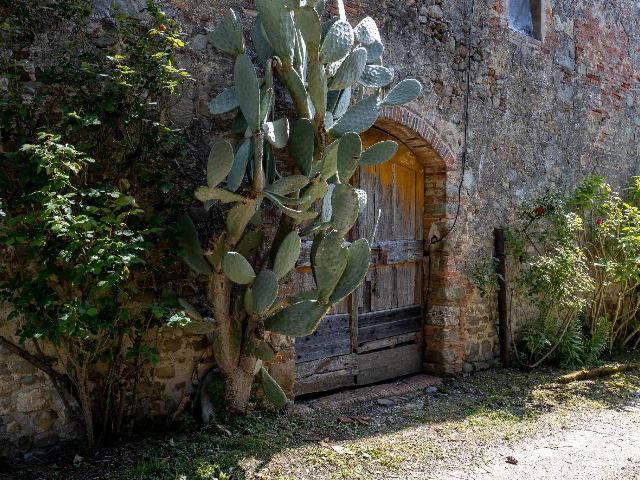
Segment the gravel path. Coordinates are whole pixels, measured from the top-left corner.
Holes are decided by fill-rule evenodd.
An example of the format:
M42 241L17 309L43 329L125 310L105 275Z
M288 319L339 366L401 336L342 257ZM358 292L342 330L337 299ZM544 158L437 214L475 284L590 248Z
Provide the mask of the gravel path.
M462 465L453 470L445 471L426 477L421 474L413 474L408 478L416 479L431 478L439 480L482 480L486 479L497 480L509 479L548 480L568 479L575 480L599 480L640 479L640 402L635 402L630 406L598 412L569 428L526 439L510 447L500 446L486 448L479 459L470 465Z

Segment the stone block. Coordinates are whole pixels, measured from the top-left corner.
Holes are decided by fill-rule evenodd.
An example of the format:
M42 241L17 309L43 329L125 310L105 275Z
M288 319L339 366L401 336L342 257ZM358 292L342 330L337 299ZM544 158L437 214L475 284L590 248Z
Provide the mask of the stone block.
M41 410L47 406L50 399L50 397L48 393L44 388L40 387L18 393L16 403L16 410L21 413L26 413Z

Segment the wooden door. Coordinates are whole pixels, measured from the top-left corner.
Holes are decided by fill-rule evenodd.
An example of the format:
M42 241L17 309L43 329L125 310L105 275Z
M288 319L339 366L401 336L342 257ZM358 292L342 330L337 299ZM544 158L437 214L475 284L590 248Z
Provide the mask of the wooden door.
M369 271L362 285L349 297L327 315L314 334L296 340L296 394L325 391L345 386L370 384L420 371L422 362L422 298L423 270L422 266L423 236L424 170L407 146L400 144L397 153L390 161L378 166L360 168L351 182L368 192L367 206L350 234L352 238L371 237L377 217L377 211L381 211L372 251L372 258ZM373 128L362 135L363 148L392 137L379 129ZM296 284L310 290L313 286L313 279L307 267L298 268Z

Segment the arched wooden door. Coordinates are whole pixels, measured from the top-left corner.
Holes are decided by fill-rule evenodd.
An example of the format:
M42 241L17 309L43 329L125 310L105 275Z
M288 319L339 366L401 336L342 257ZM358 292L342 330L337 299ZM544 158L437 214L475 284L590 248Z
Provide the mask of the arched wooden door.
M398 151L390 161L378 166L359 168L351 182L368 192L368 202L351 234L352 238L371 237L379 209L380 215L375 240L372 246L372 259L366 279L356 291L327 315L314 334L296 340L296 382L295 391L297 395L355 385L364 385L422 371L422 319L424 170L408 147L400 143ZM377 142L393 138L383 131L374 127L362 135L363 149ZM300 268L296 282L307 289L312 287L313 280L308 269Z

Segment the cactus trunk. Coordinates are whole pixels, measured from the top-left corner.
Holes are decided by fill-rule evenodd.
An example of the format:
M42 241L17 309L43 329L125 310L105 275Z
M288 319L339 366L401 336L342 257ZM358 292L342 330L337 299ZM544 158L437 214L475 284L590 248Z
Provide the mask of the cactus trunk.
M224 390L225 399L228 411L235 414L242 414L246 413L250 397L252 386L254 382L256 358L252 356L242 358L239 365L227 375L223 375L225 383Z

